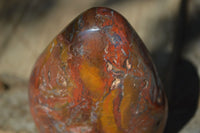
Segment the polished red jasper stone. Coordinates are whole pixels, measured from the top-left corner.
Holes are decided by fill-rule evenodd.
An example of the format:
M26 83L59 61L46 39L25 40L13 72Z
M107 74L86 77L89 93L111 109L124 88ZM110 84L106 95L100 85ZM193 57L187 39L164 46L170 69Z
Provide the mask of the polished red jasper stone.
M115 11L110 9L109 8L92 8L84 12L75 19L59 34L55 37L39 58L36 63L30 79L29 95L31 112L37 127L40 133L162 133L165 125L167 110L167 105L166 98L156 71L148 52L143 43L135 31L130 25L125 18Z

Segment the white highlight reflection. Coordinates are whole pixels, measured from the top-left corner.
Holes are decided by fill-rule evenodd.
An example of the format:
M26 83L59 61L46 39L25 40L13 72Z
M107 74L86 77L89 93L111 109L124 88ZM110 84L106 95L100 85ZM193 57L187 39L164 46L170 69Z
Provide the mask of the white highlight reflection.
M87 32L93 32L101 30L97 27L93 27L95 28L88 29Z

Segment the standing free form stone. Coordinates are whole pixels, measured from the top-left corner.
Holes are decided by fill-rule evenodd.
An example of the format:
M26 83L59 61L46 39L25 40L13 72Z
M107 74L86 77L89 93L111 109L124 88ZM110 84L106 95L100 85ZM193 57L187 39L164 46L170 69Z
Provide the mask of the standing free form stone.
M101 7L99 8L92 8L84 12L74 20L59 34L52 41L39 58L31 75L29 91L30 109L37 127L40 133L162 133L164 128L167 115L167 102L159 79L147 50L137 34L124 17L110 9Z

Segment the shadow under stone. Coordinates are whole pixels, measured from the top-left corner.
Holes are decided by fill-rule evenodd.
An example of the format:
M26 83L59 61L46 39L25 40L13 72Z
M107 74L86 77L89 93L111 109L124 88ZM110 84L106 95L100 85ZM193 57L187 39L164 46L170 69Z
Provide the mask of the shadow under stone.
M188 122L194 115L196 111L198 106L199 92L199 79L198 75L197 70L193 64L187 60L186 60L181 56L184 54L183 50L185 46L191 43L191 38L189 34L192 30L191 22L192 20L188 20L188 0L182 0L180 4L178 15L176 17L173 44L173 49L172 53L163 53L164 44L160 46L157 50L153 51L153 58L158 70L166 92L168 99L169 110L168 114L168 118L165 130L165 133L178 133ZM192 32L198 36L199 32ZM195 27L200 27L198 26L192 26ZM161 22L166 22L165 20Z

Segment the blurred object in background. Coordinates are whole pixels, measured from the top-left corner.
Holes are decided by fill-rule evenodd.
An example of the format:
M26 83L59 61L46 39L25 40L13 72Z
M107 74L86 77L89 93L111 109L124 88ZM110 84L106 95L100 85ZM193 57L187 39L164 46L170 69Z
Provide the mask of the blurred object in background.
M22 20L24 16L27 17L29 17L29 19L34 21L34 19L36 19L45 15L48 11L48 10L52 8L53 5L54 7L56 3L55 0L20 0L12 0L6 1L8 0L2 0L0 6L0 20L6 23L6 22L17 21L14 19L19 19L20 15ZM27 12L29 13L27 16Z
M21 1L16 0L12 0L6 1L8 0L2 0L0 3L0 23L3 29L3 31L5 30L6 32L3 32L3 37L0 38L0 55L3 54L5 49L7 49L7 47L9 44L9 42L15 33L20 23L30 23L36 20L38 21L41 17L45 15L50 8L55 4L54 0L19 0Z
M200 2L199 0L188 0L184 10L181 6L185 0L98 0L83 0L85 1L75 0L71 1L67 0L0 0L0 80L10 88L0 92L0 132L6 133L6 131L15 132L19 132L36 133L35 127L28 108L28 82L31 71L35 61L50 41L54 37L76 16L87 9L96 6L105 6L114 9L123 15L135 29L145 43L152 54L156 65L161 77L163 77L163 81L165 88L168 93L170 106L170 111L168 124L166 128L166 133L180 132L181 133L200 133L200 108L198 108L196 115L194 115L197 105L199 87L198 82L199 82L198 75L200 75ZM178 58L173 55L178 54Z
M9 89L9 86L5 83L2 82L0 78L0 95L3 93L5 93L3 92Z

